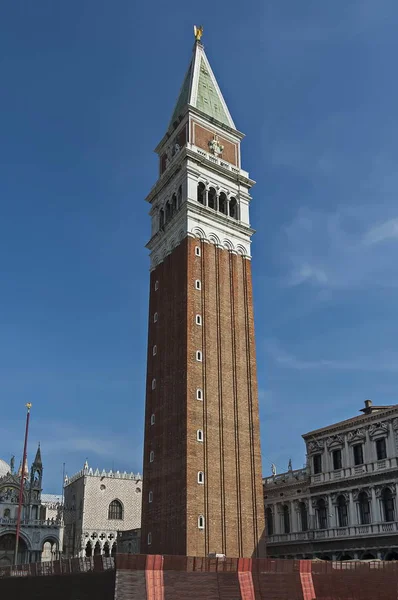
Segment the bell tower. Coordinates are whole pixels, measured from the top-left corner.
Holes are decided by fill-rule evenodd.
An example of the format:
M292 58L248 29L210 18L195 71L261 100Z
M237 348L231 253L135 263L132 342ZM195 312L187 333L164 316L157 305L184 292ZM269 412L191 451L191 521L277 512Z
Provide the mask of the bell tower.
M240 142L244 136L236 128L201 43L202 28L196 29L193 54L166 133L156 149L159 159L159 177L148 196L152 226L151 238L147 245L150 252L150 287L145 429L141 553L206 556L210 553L223 553L230 557L264 556L264 517L251 272L251 237L253 233L249 220L250 190L254 182L241 167Z

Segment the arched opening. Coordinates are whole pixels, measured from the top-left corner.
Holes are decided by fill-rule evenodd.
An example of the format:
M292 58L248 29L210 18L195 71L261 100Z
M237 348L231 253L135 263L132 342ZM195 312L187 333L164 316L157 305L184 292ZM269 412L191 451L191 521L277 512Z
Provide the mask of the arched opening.
M346 500L344 496L340 495L337 500L338 527L347 527L348 525L348 509Z
M53 540L46 540L43 544L42 548L41 561L44 562L48 562L53 561L57 559L58 549L57 543Z
M216 209L216 197L217 199L216 191L215 189L211 187L208 192L208 207L212 209Z
M123 518L123 508L122 504L119 500L115 499L110 503L108 513L108 519L113 520L122 520Z
M90 541L88 541L85 548L85 556L88 557L92 557L92 546Z
M177 198L177 208L179 209L181 207L182 203L182 186L180 185L178 189Z
M105 557L109 557L110 555L110 547L108 542L105 542L103 549L103 552Z
M197 189L197 200L200 204L205 205L206 191L205 185L203 182L199 182Z
M305 532L306 531L308 530L308 516L306 504L304 502L300 502L299 508L301 523L301 531Z
M236 198L232 197L230 198L229 207L229 216L235 219L238 219L238 207Z
M342 554L340 558L340 561L348 561L353 560L353 556L349 554L345 553L346 554Z
M323 499L319 499L317 503L318 526L319 529L327 529L328 525L327 514L327 510L325 501Z
M396 551L391 551L387 553L384 560L389 561L397 561L398 559L398 552Z
M375 560L376 558L376 557L373 553L367 552L368 553L364 553L361 559L362 560Z
M165 222L165 213L163 207L159 212L159 227L162 228L164 226Z
M15 534L10 533L0 536L0 564L12 564L14 559L15 544L16 538ZM19 537L18 549L17 564L24 564L29 562L29 554L28 550L27 545L23 538Z
M227 197L225 193L223 191L219 196L219 212L220 212L226 215L228 206Z
M286 534L290 533L290 516L289 509L288 505L284 505L283 508L283 525L284 533Z
M358 496L359 519L361 524L365 525L366 524L370 524L370 506L368 497L366 492L361 492Z
M172 203L168 202L166 204L166 215L165 217L166 223L169 221L172 215L172 211L171 204Z
M115 557L117 552L117 545L115 541L112 546L111 555L113 557Z
M172 215L177 212L177 198L176 194L173 194L172 199Z
M267 531L268 536L274 535L273 534L274 530L273 523L273 516L272 511L270 507L267 507L266 511Z
M385 488L382 493L382 503L383 507L384 519L387 522L391 522L395 520L394 499L391 491L389 488Z
M94 556L101 555L101 546L99 541L97 541L94 548Z
M328 555L321 555L319 558L322 560L326 561L330 561L331 559L332 558Z

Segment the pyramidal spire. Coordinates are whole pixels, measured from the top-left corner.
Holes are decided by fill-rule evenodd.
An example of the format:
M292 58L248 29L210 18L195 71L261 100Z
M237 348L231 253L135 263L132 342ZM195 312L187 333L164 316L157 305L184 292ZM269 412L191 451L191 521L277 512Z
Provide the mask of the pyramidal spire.
M35 467L42 467L42 461L41 454L40 443L39 441L38 447L34 461L34 463L33 463Z
M183 82L169 125L169 130L179 123L181 117L188 107L194 108L206 117L216 121L233 129L236 129L235 125L206 55L204 49L204 47L200 40L203 32L202 26L198 30L195 26L195 42L191 61Z

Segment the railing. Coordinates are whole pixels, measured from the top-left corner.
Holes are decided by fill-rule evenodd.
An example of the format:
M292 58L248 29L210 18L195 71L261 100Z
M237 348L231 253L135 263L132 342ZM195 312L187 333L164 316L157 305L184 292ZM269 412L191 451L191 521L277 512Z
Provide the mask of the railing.
M21 519L21 527L58 527L62 524L60 520L48 519L44 520L36 519ZM6 518L2 517L4 518L0 518L0 525L11 525L15 526L17 523L17 519L11 518Z
M350 478L359 476L366 473L371 473L386 469L395 468L398 466L398 462L396 457L378 460L359 465L351 466L347 466L337 470L323 472L318 474L311 474L311 481L312 484L329 482L330 481Z
M268 536L268 544L279 543L316 540L336 538L359 537L369 535L395 534L398 530L398 521L388 523L375 523L367 525L355 525L341 528L337 527L319 530L312 530L305 532L293 532L286 534L276 534Z

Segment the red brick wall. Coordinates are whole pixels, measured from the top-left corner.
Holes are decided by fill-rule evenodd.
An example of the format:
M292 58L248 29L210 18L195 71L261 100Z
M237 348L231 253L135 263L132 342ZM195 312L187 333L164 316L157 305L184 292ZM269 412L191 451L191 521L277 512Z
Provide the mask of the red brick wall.
M218 131L205 128L197 123L192 122L191 135L191 142L209 153L209 142L214 139L214 134L218 134ZM220 144L224 146L224 149L221 158L238 167L238 143L233 143L219 135L218 137Z

